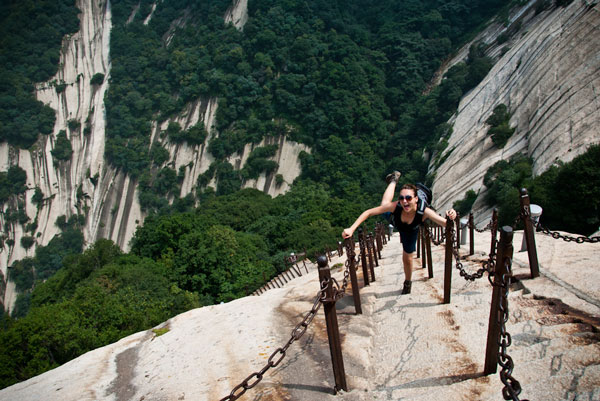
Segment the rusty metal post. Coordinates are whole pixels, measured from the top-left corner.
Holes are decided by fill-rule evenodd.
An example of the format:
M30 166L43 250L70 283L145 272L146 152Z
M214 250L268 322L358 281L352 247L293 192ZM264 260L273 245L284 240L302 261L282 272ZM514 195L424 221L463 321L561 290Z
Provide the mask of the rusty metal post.
M374 254L372 247L370 235L369 234L365 234L364 238L365 238L367 253L369 265L369 270L371 274L371 281L375 281L374 262L373 254Z
M491 257L495 256L496 252L497 239L498 219L498 211L495 207L492 212L491 229L491 240L490 257Z
M306 248L304 248L304 255L303 260L302 258L303 265L307 274L309 273L308 270L307 266L306 265L306 259L308 256L308 254Z
M351 281L352 291L356 314L362 314L362 309L359 290L355 264L355 251L354 253L355 246L352 238L346 238L345 241L346 252L347 258L346 265L349 270L350 278Z
M420 236L421 227L418 228L419 232L417 236L416 251L417 251L416 258L420 258L421 244L421 234Z
M384 233L383 223L379 222L377 224L377 232L379 237L382 244L382 246L386 244L386 237Z
M460 235L461 237L461 229L460 216L458 212L457 213L456 217L453 223L455 225L456 235L457 248L460 248L460 244L461 240Z
M361 263L363 274L364 285L366 286L370 285L369 272L367 264L366 246L365 243L364 233L361 227L359 227L358 232L358 238L360 251Z
M376 267L380 266L379 265L378 260L379 260L378 251L376 246L375 237L374 235L371 231L368 235L369 242L373 255L374 262Z
M469 219L468 223L469 227L469 235L470 251L469 255L474 255L474 219L472 211L469 215Z
M512 227L505 226L500 229L500 239L496 261L496 273L494 276L494 281L489 321L484 372L485 376L497 372L499 346L498 339L500 332L500 322L499 317L502 313L500 309L500 302L507 302L502 295L502 289L503 276L507 275L506 262L512 258L513 254L513 247L512 243L513 237ZM508 305L503 304L505 308ZM506 285L509 284L507 279Z
M531 220L530 200L526 188L521 188L520 193L521 217L524 223L524 233L526 240L527 249L531 274L532 279L540 276L535 240L533 224Z
M427 254L428 278L433 278L432 254L431 249L431 242L430 233L428 229L426 229L425 232L426 254Z
M376 242L376 246L378 257L378 259L381 259L381 251L383 247L383 245L380 233L379 227L376 224L374 234L374 238Z
M387 235L386 237L386 230L388 227L389 226L381 222L381 228L382 234L381 234L384 240L384 245L386 245L387 244L389 239ZM390 231L388 230L387 230L388 232Z
M423 224L419 229L419 236L421 240L422 268L425 268L427 263L426 244L425 234L426 228Z
M454 222L448 217L446 217L446 227L445 256L445 264L444 287L444 297L443 304L450 304L451 293L451 289L452 269L453 247L452 232Z
M343 247L342 242L338 241L338 255L339 257L343 256L344 252L343 254Z
M328 282L325 294L326 298L322 301L324 310L330 349L335 381L335 391L342 389L348 391L346 381L344 365L341 344L335 304L335 296L331 278L330 271L327 265L328 263L326 256L319 256L317 259L319 278L319 283Z

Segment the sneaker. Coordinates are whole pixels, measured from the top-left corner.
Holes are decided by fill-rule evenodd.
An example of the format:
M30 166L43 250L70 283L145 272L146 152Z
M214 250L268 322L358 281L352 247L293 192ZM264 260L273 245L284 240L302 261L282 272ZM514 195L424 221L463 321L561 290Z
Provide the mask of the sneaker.
M392 173L387 175L386 178L386 183L389 184L393 181L397 183L401 176L401 174L399 171L395 171Z
M412 282L405 279L404 284L401 294L410 294L411 292L411 286Z

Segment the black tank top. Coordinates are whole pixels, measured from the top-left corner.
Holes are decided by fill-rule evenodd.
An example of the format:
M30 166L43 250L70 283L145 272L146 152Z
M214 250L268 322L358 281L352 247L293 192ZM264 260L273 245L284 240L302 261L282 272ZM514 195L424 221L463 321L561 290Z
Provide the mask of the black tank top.
M419 213L415 213L415 216L413 220L410 224L402 222L401 218L403 210L402 206L398 203L393 213L394 219L394 226L400 231L407 232L412 231L418 229L419 225L423 222L423 215Z

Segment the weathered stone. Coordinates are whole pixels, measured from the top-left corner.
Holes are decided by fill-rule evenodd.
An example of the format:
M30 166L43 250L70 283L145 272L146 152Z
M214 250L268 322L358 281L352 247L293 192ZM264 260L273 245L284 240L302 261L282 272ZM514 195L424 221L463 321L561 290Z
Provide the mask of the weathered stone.
M600 142L600 104L597 91L600 86L600 5L587 6L583 1L574 1L569 6L554 8L535 15L535 1L513 16L522 22L521 28L509 43L511 49L499 59L483 82L464 97L460 103L458 113L452 118L453 129L446 152L453 151L436 172L436 177L432 188L435 194L435 206L442 210L451 206L453 202L463 198L467 190L484 191L483 178L488 168L499 160L507 159L520 152L532 157L534 174L538 176L558 160L567 162L586 151L589 145ZM497 105L506 104L512 114L510 125L517 129L503 149L496 148L487 133L489 127L485 122ZM491 26L475 40L490 43L502 31L499 24ZM489 207L478 200L475 206L476 215L491 214ZM499 45L490 52L498 52ZM466 50L459 54L464 58Z

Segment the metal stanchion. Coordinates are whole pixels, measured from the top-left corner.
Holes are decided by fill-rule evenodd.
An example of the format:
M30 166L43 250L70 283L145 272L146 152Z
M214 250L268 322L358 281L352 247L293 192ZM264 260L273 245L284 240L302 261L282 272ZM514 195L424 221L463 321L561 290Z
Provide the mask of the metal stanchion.
M320 283L328 282L327 288L325 292L326 299L322 300L324 310L333 368L335 381L335 387L336 391L342 389L347 392L348 388L346 381L344 365L337 317L335 306L335 296L329 269L327 265L328 263L326 256L319 256L317 260Z

